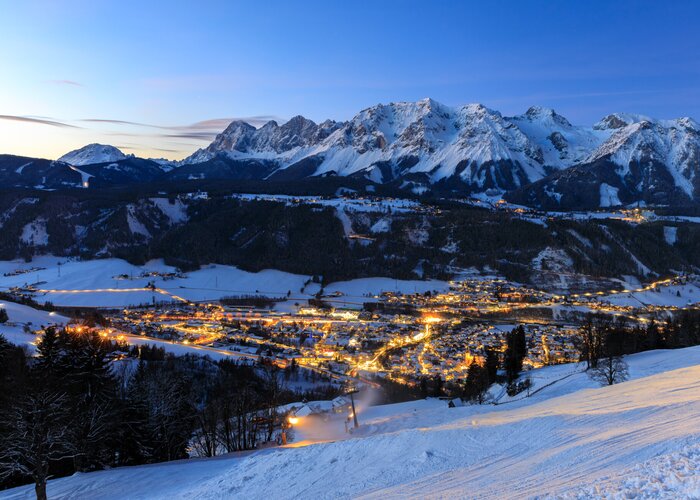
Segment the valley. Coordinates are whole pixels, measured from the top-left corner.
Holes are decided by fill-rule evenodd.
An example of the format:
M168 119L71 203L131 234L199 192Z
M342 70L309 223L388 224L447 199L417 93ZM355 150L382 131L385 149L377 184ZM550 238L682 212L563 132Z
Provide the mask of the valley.
M485 1L398 0L335 2L304 0L161 2L125 0L0 0L2 26L0 96L0 500L169 500L404 499L653 500L700 499L700 36L700 2L691 0Z
M80 321L66 319L88 311L98 312L105 321L90 327L102 337L135 345L152 344L178 354L191 351L218 359L230 357L254 363L267 358L284 368L294 364L350 383L355 376L371 385L386 380L413 387L434 379L449 383L463 379L474 361L484 362L485 351L505 352L507 333L522 324L529 349L523 365L529 369L578 360L580 328L594 315L603 316L633 329L659 325L686 312L700 311L700 275L680 275L641 285L620 282L612 288L576 293L554 293L511 282L496 276L470 276L448 282L370 278L321 285L308 277L268 270L253 274L228 266L209 266L186 274L155 260L140 268L119 260L71 261L46 256L30 264L0 261L0 284L8 300L41 304L58 309L60 321L17 323L10 314L10 324L25 325L28 343L49 324L68 324L68 329L84 329Z

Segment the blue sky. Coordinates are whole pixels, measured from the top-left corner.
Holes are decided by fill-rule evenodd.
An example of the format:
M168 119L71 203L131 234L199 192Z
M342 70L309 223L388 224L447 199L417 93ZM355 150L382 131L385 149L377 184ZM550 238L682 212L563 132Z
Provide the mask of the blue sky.
M200 1L0 0L0 152L53 158L89 142L110 143L140 155L180 158L205 144L233 118L247 118L256 123L274 116L281 121L299 113L315 120L349 118L360 109L382 102L416 100L429 96L450 106L478 101L507 115L520 113L533 104L552 107L575 123L590 124L612 111L636 112L662 118L690 116L700 119L700 3L696 1L430 1Z

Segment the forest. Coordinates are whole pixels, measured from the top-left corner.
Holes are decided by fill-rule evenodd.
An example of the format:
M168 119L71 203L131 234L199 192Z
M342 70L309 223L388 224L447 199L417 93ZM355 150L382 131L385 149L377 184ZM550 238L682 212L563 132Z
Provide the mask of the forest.
M358 240L348 237L338 209L309 203L289 206L276 201L243 201L215 189L200 197L195 193L163 193L135 190L102 190L98 192L29 192L14 190L0 198L2 230L0 234L0 260L22 257L30 261L34 255L49 254L87 259L117 256L137 265L158 257L185 271L210 263L234 265L251 272L270 268L322 278L323 283L370 276L449 279L458 270L472 268L495 270L512 280L529 283L536 273L552 270L547 260L537 270L532 261L545 250L568 256L573 271L599 277L640 276L648 272L662 276L700 266L700 230L697 224L675 222L675 243L669 244L663 234L668 223L654 222L635 224L614 220L549 218L545 223L536 223L509 211L489 210L444 200L426 199L417 211L355 212L349 209L344 211ZM180 219L174 222L167 215L168 210L181 211ZM386 231L371 231L374 224L386 220Z
M227 360L216 361L200 356L174 356L156 347L132 347L105 339L88 327L61 329L49 327L38 342L36 355L32 356L24 349L9 343L0 334L0 489L33 482L38 499L46 499L46 482L50 478L120 466L145 464L252 449L262 442L276 440L284 415L277 410L286 403L305 400L333 399L342 388L320 380L304 392L290 390L288 380L310 375L293 364L284 370L265 360L256 365L240 364Z

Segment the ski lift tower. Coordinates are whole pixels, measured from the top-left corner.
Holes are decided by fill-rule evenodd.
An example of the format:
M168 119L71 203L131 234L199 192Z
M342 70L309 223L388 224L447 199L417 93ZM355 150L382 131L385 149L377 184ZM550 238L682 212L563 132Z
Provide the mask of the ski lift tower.
M354 400L354 394L359 392L357 388L351 386L347 393L350 396L351 400L351 404L353 419L354 427L356 430L359 426L359 425L356 412Z

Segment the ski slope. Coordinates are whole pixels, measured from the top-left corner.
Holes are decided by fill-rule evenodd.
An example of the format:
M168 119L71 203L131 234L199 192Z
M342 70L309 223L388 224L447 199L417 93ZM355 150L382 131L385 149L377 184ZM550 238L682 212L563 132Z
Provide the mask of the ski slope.
M432 399L367 408L359 412L361 427L355 434L332 441L227 456L117 469L49 481L48 490L50 498L134 498L204 499L215 498L276 499L297 498L581 498L696 498L700 492L698 461L700 457L700 347L671 351L653 351L628 357L632 381L601 389L574 365L544 368L536 380L554 382L533 397L500 405L470 406L448 409L444 401ZM33 497L32 487L22 487L0 493L0 497L16 500Z

